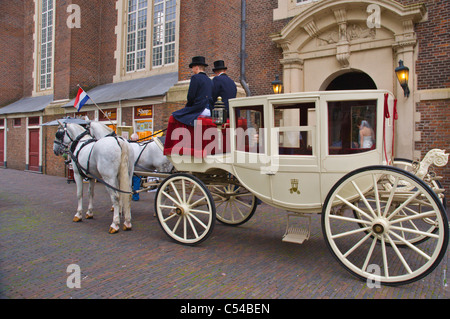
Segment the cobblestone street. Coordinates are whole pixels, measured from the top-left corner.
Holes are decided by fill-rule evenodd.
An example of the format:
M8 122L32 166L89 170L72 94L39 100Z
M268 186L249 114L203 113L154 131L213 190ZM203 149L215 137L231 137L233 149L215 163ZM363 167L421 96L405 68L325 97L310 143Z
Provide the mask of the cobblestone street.
M42 298L46 299L127 298L175 299L377 299L449 299L450 287L444 287L444 271L448 267L449 254L431 274L415 283L398 287L369 288L365 283L355 278L339 265L328 250L322 235L319 216L313 216L311 238L302 245L283 243L281 239L285 230L286 212L262 204L248 223L238 227L230 227L217 223L210 238L200 245L193 247L180 245L170 240L161 229L154 214L153 193L141 193L140 201L132 202L132 216L133 230L128 232L121 231L114 236L107 233L112 220L109 198L103 185L96 185L94 219L77 223L71 222L76 209L76 187L74 183L68 184L65 178L31 173L9 169L0 169L0 299ZM66 285L69 274L66 268L72 264L79 265L81 272L81 288L71 288ZM85 184L84 205L87 208L87 184Z

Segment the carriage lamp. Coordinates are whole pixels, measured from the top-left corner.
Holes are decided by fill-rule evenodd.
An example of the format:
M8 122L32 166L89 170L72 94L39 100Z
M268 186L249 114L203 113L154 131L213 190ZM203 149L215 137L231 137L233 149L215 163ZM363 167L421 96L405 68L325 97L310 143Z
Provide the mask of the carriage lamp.
M279 75L276 75L274 81L272 81L273 92L276 94L280 94L282 90L283 84L283 82L279 79Z
M409 68L405 66L404 65L402 60L399 60L399 65L395 70L395 72L397 76L399 82L404 91L404 95L405 97L409 97L410 91L408 85L409 72Z
M212 111L212 119L213 123L220 127L225 123L227 118L226 113L224 102L223 102L221 97L218 97L217 101L216 102Z

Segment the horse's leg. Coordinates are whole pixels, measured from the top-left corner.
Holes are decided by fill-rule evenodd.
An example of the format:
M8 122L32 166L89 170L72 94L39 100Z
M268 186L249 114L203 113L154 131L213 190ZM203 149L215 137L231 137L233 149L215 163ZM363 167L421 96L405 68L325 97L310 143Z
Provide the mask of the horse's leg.
M82 220L82 210L83 190L83 180L81 176L75 172L74 177L77 189L77 196L78 204L77 211L73 219L74 222L81 222Z
M94 193L95 179L90 179L89 182L89 191L88 189L89 197L89 203L88 210L85 215L86 219L92 219L93 217L93 203Z
M131 195L123 195L130 197L130 198L127 203L122 203L123 205L122 210L123 208L124 215L124 219L123 230L126 231L130 230L132 229L131 218L131 208L129 202L130 204L131 199Z
M110 234L114 234L118 232L119 231L120 217L120 207L119 196L118 192L115 191L109 188L107 188L107 190L110 196L113 207L113 221L111 225L110 226L109 232Z

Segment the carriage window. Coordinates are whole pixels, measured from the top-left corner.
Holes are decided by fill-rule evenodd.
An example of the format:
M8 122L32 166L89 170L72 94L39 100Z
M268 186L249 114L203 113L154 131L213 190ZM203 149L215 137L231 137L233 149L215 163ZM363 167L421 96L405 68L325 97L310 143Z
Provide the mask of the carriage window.
M264 153L264 129L263 106L254 106L235 108L236 128L236 150L254 153Z
M329 138L329 155L335 155L351 154L369 151L376 148L376 104L377 100L370 100L366 101L348 101L328 102L328 116Z
M313 155L313 131L316 125L315 103L304 103L300 104L292 104L276 106L274 109L274 127L279 128L278 138L279 152L280 155Z

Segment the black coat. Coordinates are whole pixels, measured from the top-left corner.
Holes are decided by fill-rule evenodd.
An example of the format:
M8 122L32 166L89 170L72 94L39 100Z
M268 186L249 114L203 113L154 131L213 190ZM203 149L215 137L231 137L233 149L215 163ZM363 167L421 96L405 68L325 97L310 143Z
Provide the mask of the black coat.
M222 100L228 113L229 109L229 99L235 98L237 93L237 88L235 82L224 73L220 74L221 75L213 77L213 102L216 103L218 96L222 97Z
M173 117L177 120L187 125L194 126L194 122L203 111L206 107L212 110L213 107L212 94L213 85L211 80L203 71L197 74L192 76L191 79L188 91L187 100L185 107L172 113Z

